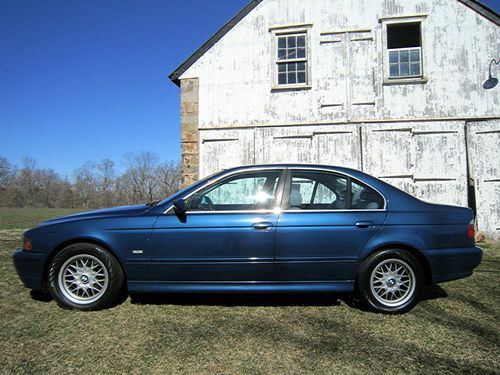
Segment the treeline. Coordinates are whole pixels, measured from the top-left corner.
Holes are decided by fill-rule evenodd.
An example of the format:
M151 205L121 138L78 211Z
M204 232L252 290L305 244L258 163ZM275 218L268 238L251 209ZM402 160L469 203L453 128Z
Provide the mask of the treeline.
M80 208L87 209L148 202L162 199L179 190L181 183L181 172L179 163L169 162L162 162L156 153L144 152L135 154L128 154L120 161L121 173L114 161L108 159L87 162L79 168L75 170L70 178L63 178L53 169L38 169L36 160L28 157L24 158L20 166L15 165L6 158L0 156L0 206L19 207Z

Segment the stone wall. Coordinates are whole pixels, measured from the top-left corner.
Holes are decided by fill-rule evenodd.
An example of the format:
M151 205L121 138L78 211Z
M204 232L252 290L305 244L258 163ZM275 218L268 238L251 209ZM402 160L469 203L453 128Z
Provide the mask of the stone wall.
M181 145L182 167L183 186L189 185L197 181L199 177L199 134L198 130L199 120L199 80L195 78L193 79L185 79L181 80Z

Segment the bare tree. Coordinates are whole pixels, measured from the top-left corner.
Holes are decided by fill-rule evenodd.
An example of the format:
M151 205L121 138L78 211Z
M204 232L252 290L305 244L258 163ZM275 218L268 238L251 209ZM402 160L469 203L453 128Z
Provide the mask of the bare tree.
M124 174L124 182L130 190L129 198L133 201L138 202L152 201L155 200L156 191L159 184L159 180L156 174L157 168L159 163L159 159L157 155L151 152L143 152L138 154L128 153L125 157L126 170Z
M182 184L181 178L182 176L181 171L181 167L180 163L166 162L159 165L156 173L159 179L159 193L161 197L160 199L171 195L179 190Z

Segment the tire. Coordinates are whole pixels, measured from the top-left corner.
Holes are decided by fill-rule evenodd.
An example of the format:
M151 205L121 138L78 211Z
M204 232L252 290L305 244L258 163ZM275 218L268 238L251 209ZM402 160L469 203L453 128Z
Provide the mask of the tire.
M360 299L364 306L373 311L385 313L399 314L410 311L420 300L425 283L424 273L422 267L417 259L409 251L401 249L387 249L375 253L368 257L361 265L358 272L357 281L357 292Z
M123 270L117 260L106 250L94 244L78 243L66 247L56 255L50 264L48 275L49 290L54 299L63 308L87 311L99 310L112 306L123 292L124 282Z

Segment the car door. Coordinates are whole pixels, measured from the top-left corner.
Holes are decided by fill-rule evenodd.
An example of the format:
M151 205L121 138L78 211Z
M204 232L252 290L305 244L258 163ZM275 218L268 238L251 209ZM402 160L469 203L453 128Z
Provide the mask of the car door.
M152 236L152 254L150 271L148 277L152 280L175 282L251 282L272 280L274 253L274 245L278 216L273 210L276 204L281 187L280 178L283 170L267 168L229 175L184 198L188 209L184 220L178 218L171 209L158 218L154 226Z
M277 280L304 281L347 281L353 279L359 254L365 244L382 226L386 218L385 201L383 196L370 187L348 176L323 170L289 169L283 199L283 211L279 219L276 237L276 247L275 251Z

